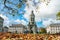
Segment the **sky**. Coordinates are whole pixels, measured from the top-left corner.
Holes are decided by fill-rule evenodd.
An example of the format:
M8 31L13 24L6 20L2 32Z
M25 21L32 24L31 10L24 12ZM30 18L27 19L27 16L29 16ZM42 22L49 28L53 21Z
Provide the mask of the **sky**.
M42 0L27 0L27 2L20 7L22 8L18 8L14 7L17 5L14 5L7 3L7 6L17 9L20 14L19 17L17 14L14 18L13 16L8 14L8 12L11 12L5 8L4 8L3 12L2 10L4 6L3 4L3 0L0 0L0 15L4 20L4 21L3 25L6 26L10 26L12 24L20 24L20 23L24 25L28 25L29 20L31 12L33 9L35 16L35 21L37 26L40 27L45 27L52 23L52 22L56 22L54 23L59 22L60 22L59 20L56 20L56 15L58 11L59 13L60 9L60 4L59 0L44 0L46 1ZM12 1L14 0L9 0L15 4L18 4L19 1L18 0ZM24 15L23 13L24 11Z

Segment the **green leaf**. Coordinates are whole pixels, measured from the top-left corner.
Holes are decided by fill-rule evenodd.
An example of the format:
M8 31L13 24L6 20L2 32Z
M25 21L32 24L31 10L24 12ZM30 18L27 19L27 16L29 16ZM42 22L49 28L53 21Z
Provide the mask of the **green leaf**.
M57 16L57 20L60 20L60 12L59 12L55 15Z
M20 3L16 6L19 8L22 6Z
M56 16L59 17L60 17L60 12L58 12Z

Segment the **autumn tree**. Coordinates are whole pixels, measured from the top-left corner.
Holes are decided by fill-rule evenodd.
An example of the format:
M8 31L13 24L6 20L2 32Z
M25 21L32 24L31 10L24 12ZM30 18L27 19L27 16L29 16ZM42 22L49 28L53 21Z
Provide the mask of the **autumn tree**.
M59 11L56 15L58 21L59 19L60 21L60 13Z
M40 33L46 33L46 29L44 28L40 28Z

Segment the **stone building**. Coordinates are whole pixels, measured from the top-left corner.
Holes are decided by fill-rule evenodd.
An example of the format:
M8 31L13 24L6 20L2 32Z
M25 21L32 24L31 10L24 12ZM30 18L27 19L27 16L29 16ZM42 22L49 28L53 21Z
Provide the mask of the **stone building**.
M26 26L25 26L21 24L13 24L13 25L9 27L8 32L17 33L24 33L25 29L26 31Z
M3 24L4 20L1 16L0 18L0 32L3 32Z
M5 26L4 28L3 26L3 32L8 32L8 30L9 28Z
M49 33L51 34L60 33L60 23L54 23L50 24L46 29L48 34Z
M32 33L36 34L37 32L37 26L35 22L35 16L32 10L32 13L31 13L29 22L28 27L29 32Z

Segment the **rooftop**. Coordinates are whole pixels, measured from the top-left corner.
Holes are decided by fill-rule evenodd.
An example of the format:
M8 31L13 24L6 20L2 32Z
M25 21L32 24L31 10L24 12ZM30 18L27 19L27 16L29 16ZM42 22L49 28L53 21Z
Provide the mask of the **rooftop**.
M9 27L22 27L26 28L26 26L22 24L11 24L13 25Z

